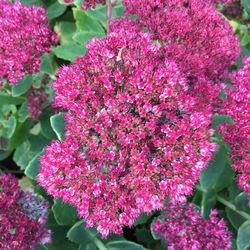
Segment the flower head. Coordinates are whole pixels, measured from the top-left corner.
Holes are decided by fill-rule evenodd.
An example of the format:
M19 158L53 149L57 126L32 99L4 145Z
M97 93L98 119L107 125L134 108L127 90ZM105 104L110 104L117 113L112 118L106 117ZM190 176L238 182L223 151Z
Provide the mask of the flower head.
M219 128L224 137L225 141L229 143L231 150L232 167L239 173L238 179L240 187L244 189L247 193L249 198L249 205L250 203L250 136L250 79L250 57L244 59L243 67L240 69L232 73L230 77L232 82L232 86L226 90L227 98L224 102L220 113L229 115L234 121L233 125L223 123Z
M106 0L84 0L82 7L83 10L86 10L90 8L95 8L96 6L96 4L100 4L104 5L106 4Z
M48 204L46 201L42 200L35 194L31 191L27 192L22 191L18 185L18 180L16 177L9 175L1 174L0 177L0 249L26 250L30 250L38 244L43 244L50 243L51 239L51 232L46 228L46 224L48 213Z
M36 120L42 113L42 108L43 104L49 104L48 95L45 91L45 89L42 85L42 87L38 89L32 88L30 88L29 92L28 90L27 99L28 102L27 109L30 114L29 116L31 120Z
M11 84L16 84L19 78L23 78L26 72L27 73L31 74L38 71L40 66L40 58L43 53L50 52L51 45L55 44L56 36L49 27L47 18L46 17L46 13L44 8L35 6L22 6L19 2L13 3L1 0L0 3L0 33L1 37L0 42L0 78L4 78Z
M231 233L227 230L225 221L217 217L217 211L213 210L210 214L209 220L204 220L201 216L200 212L197 210L193 204L179 205L169 203L166 207L163 220L157 220L153 225L153 229L160 237L164 238L167 244L169 250L181 250L179 249L188 250L215 250L213 249L222 250L231 250Z
M64 201L76 206L81 217L85 219L88 226L96 225L99 232L104 236L113 233L121 233L123 225L131 226L140 213L162 208L166 196L177 202L184 202L186 195L190 195L194 184L198 182L199 174L206 166L216 148L209 138L211 113L196 110L196 98L189 93L189 86L173 61L169 59L161 60L158 47L150 42L150 36L146 33L121 30L110 34L101 40L94 39L88 45L88 51L86 55L77 59L75 64L62 68L58 73L58 79L51 85L55 90L55 105L66 110L66 133L64 142L54 141L46 150L46 154L40 158L41 168L38 177L39 182L53 197L62 197Z
M186 75L193 76L203 76L213 80L223 79L228 74L228 67L232 66L239 57L240 53L240 45L238 39L234 34L230 25L209 1L191 0L144 0L140 1L128 0L123 0L126 10L126 15L136 14L142 26L146 27L153 36L153 39L158 40L161 45L163 54L167 57L173 58L180 68Z
M141 32L142 28L139 21L138 20L134 20L130 18L114 18L110 20L109 26L110 32L118 32L122 30L128 30L136 32Z

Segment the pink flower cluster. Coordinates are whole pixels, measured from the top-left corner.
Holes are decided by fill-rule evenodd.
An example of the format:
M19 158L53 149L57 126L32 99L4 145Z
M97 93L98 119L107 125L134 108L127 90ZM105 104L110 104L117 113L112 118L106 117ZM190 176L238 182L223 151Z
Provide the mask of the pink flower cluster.
M231 158L233 163L233 167L239 174L238 179L240 187L246 191L248 195L250 205L250 121L250 57L244 58L244 63L242 68L232 73L231 76L232 86L226 90L227 99L224 103L221 113L226 114L232 117L235 123L232 125L226 124L220 125L220 132L223 134L225 141L229 143L231 150Z
M27 95L27 99L28 103L27 105L27 109L30 114L29 116L31 120L36 120L42 113L42 109L44 104L49 104L48 95L45 91L44 87L38 88L40 89L30 88L30 89Z
M244 11L244 9L241 4L241 1L240 0L236 0L234 1L226 6L226 7L223 11L223 13L227 18L232 19L241 19L241 17Z
M66 4L72 4L74 1L75 0L61 0Z
M232 66L239 57L240 53L240 45L238 39L234 34L230 25L209 1L193 0L143 0L139 1L129 0L123 0L123 3L126 8L126 15L136 14L142 26L146 27L149 32L153 35L153 39L158 40L161 45L161 49L165 57L169 57L173 58L183 72L188 76L204 76L210 79L215 80L223 79L228 72L228 67Z
M1 35L0 44L0 81L2 77L7 80L10 84L16 84L19 78L23 78L26 72L30 74L39 70L40 64L40 58L43 53L50 52L51 45L55 44L56 38L55 33L53 33L49 27L44 8L35 6L22 6L18 1L15 3L11 3L6 0L0 0L0 37Z
M210 215L210 220L204 220L201 216L200 212L197 210L193 204L179 205L175 205L172 203L168 203L165 210L163 220L157 220L153 225L153 229L160 237L164 238L168 246L168 250L228 250L232 249L231 240L231 233L227 230L225 221L217 217L217 211L213 210Z
M86 10L90 8L95 8L96 6L96 4L100 4L104 5L106 4L106 0L84 0L82 7L83 10Z
M51 234L50 230L46 229L46 224L48 212L48 205L47 201L42 200L37 197L37 195L32 192L23 192L18 185L18 179L12 175L1 174L0 177L0 249L26 250L30 250L38 244L45 244L51 242Z
M128 30L136 32L141 32L142 30L142 26L141 26L139 21L138 20L134 20L130 18L113 18L115 19L111 19L109 25L109 31L112 32L118 32L122 30Z
M51 85L55 90L55 106L63 108L66 112L66 133L64 142L53 141L51 146L46 148L46 154L40 158L41 164L40 173L38 177L39 183L54 197L62 197L64 201L76 206L81 217L85 219L88 226L97 225L97 229L104 237L111 233L121 233L123 225L131 226L138 216L143 212L149 213L153 210L163 208L164 198L169 197L176 202L185 202L185 196L191 194L194 184L198 182L200 172L212 157L212 152L216 150L216 145L210 142L209 136L214 132L210 128L211 113L205 110L197 111L197 100L190 92L189 85L179 71L175 63L168 59L162 59L157 45L152 44L147 33L122 30L111 34L101 40L94 39L88 45L88 51L85 56L77 59L76 64L61 68L58 73L58 79Z
M211 3L218 4L224 4L222 5L227 6L239 0L211 0Z

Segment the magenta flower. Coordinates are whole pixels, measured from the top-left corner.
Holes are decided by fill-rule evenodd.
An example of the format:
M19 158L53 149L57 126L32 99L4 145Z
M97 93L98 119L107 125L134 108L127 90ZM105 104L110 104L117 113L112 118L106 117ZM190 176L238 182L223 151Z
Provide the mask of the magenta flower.
M211 3L217 4L221 4L220 3L226 6L227 6L233 3L239 1L237 0L211 0Z
M122 30L128 30L136 32L141 32L142 30L142 26L141 26L139 21L138 20L134 20L130 18L114 18L110 20L109 27L110 32L118 32Z
M88 51L86 55L77 59L75 64L59 69L58 78L52 85L55 90L55 105L66 110L66 133L64 142L54 141L46 150L46 154L40 158L41 164L40 173L38 177L39 183L54 197L62 197L64 201L76 206L81 217L85 219L89 227L95 224L98 230L104 237L111 233L122 233L123 225L131 226L142 212L150 213L153 209L162 209L165 197L169 197L176 202L184 202L186 196L191 194L193 187L198 181L201 170L205 168L216 148L215 144L211 143L209 137L213 132L210 128L211 113L207 111L196 111L197 99L190 94L190 89L184 78L179 71L175 63L168 59L164 60L158 56L159 50L156 45L151 44L149 34L123 30L109 35L101 40L94 39L88 45Z
M95 8L96 6L96 4L100 4L104 5L106 4L106 0L84 0L82 7L83 10L86 10L90 8Z
M160 237L164 238L168 246L168 250L230 250L232 246L231 243L231 233L227 230L225 221L217 217L217 211L212 209L209 220L204 220L201 216L200 212L197 210L193 204L179 205L168 203L165 211L163 215L164 219L156 221L153 225L153 229Z
M51 232L46 228L46 224L48 213L48 205L47 201L42 200L35 194L31 191L27 192L23 192L18 185L18 179L12 175L1 174L0 177L0 249L27 250L32 250L36 245L50 243L51 241Z
M173 0L169 1L161 0L144 0L140 1L128 0L123 0L126 10L126 15L136 14L142 25L152 34L154 39L160 42L164 56L173 58L183 72L190 77L197 77L204 76L213 80L223 79L228 74L228 67L232 66L239 57L240 53L240 45L238 39L234 34L230 25L209 1L191 0Z
M49 27L47 18L46 17L46 13L44 8L35 6L22 6L19 2L13 3L4 0L0 0L0 37L1 35L0 44L0 79L4 78L11 84L16 84L19 78L23 78L26 72L27 73L31 74L38 71L40 66L40 58L43 53L50 52L51 46L55 44L56 36Z
M232 160L233 166L232 164L233 169L239 173L238 180L239 186L247 192L249 199L249 206L250 204L250 138L250 94L250 57L244 59L244 63L242 68L232 73L230 77L232 82L232 87L226 89L227 99L224 103L221 113L226 114L233 118L235 123L233 125L225 124L225 123L220 126L220 132L223 134L225 141L229 143L231 150L230 156Z
M27 109L30 114L29 116L31 120L36 120L42 113L42 109L44 104L49 104L48 95L45 91L45 89L42 85L42 87L38 89L32 88L30 88L28 93L27 96L28 105L27 103Z

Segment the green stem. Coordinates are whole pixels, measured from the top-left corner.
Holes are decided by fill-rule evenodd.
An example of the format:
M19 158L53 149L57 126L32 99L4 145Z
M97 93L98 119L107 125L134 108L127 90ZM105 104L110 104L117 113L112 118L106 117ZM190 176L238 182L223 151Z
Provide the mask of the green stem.
M217 193L216 199L217 197L217 201L218 201L235 212L239 214L244 218L247 220L250 220L250 215L247 213L243 211L238 210L235 205L225 199L219 195ZM196 189L202 192L206 192L198 185L197 184Z
M234 204L231 203L225 199L218 195L217 196L217 200L221 203L229 208L239 214L244 218L247 220L250 220L250 215L243 211L241 211L237 210L237 209Z

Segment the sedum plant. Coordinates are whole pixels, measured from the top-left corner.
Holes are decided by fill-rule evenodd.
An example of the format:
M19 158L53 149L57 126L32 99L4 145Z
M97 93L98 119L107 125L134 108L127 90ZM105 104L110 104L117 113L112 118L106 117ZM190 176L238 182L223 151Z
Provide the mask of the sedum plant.
M81 0L0 0L0 32L2 36L0 44L0 247L4 249L31 249L126 250L231 249L244 250L250 248L249 169L249 106L250 4L244 0L144 0L140 1L122 0L93 1Z

